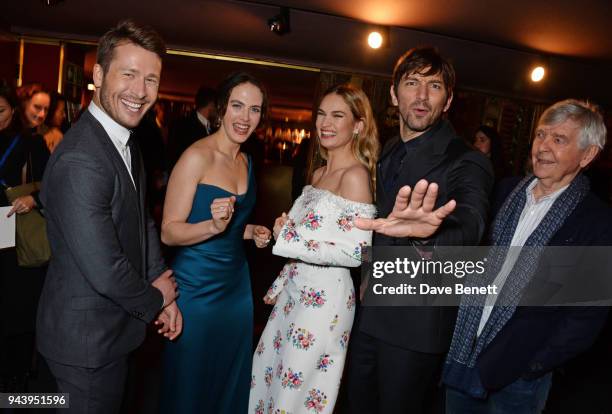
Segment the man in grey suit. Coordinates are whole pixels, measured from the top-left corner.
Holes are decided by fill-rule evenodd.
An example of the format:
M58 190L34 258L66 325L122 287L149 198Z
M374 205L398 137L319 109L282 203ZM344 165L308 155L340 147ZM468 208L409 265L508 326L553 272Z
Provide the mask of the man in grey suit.
M120 410L126 375L128 354L143 342L147 325L157 317L161 333L172 339L180 334L182 320L176 302L176 281L162 260L158 236L144 205L145 179L139 150L129 138L131 131L156 100L165 45L158 34L131 21L123 21L100 38L93 77L96 88L92 102L76 124L70 129L48 163L43 180L42 199L45 207L52 258L40 301L37 324L38 349L47 361L61 392L70 393L70 413L114 413Z

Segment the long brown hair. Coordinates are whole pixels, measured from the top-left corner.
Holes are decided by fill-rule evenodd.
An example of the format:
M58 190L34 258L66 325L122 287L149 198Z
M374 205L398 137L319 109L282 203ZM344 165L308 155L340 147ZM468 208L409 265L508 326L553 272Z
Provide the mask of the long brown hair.
M323 94L317 108L325 97L331 94L335 94L343 98L343 99L348 106L354 118L363 122L363 127L359 133L352 141L351 149L355 158L363 164L368 170L370 174L371 187L374 194L376 190L376 163L378 159L379 149L378 131L371 106L367 95L359 88L350 84L342 84L331 87ZM327 161L327 150L320 145L320 138L317 136L317 141L321 158Z

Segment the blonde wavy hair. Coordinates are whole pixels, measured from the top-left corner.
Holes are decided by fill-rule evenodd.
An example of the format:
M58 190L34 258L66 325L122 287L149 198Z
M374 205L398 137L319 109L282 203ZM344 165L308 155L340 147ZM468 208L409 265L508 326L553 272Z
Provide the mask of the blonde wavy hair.
M380 146L378 136L378 131L371 106L367 95L359 88L350 84L341 84L329 88L322 96L318 103L317 108L325 97L331 94L335 94L343 98L343 99L348 106L354 118L363 122L363 127L359 133L353 138L351 147L354 156L359 161L367 168L370 174L371 186L374 196L376 192L376 165L378 158ZM327 150L320 145L320 139L317 135L317 144L319 155L323 160L327 160Z

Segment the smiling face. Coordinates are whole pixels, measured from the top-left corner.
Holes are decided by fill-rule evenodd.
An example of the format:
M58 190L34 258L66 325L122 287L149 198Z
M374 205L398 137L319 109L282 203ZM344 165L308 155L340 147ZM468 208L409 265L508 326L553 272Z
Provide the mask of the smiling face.
M9 103L4 97L0 96L0 131L3 130L9 126L12 120L14 110Z
M400 131L402 139L406 141L415 138L425 132L439 120L443 113L449 109L453 97L447 94L443 78L441 73L425 76L419 73L427 73L429 66L418 72L408 73L401 78L396 91L392 85L390 91L393 104L399 107L400 119Z
M227 107L222 119L222 127L225 134L232 142L240 144L244 143L257 127L261 119L263 100L263 95L261 90L256 86L249 82L245 82L234 87L231 92L228 100Z
M569 184L576 176L582 170L594 159L598 152L597 146L589 146L583 150L579 148L580 125L571 119L567 119L563 122L553 125L539 124L536 129L531 153L534 175L550 190L555 191Z
M113 119L121 125L129 129L136 127L146 112L155 102L158 92L162 62L158 55L132 43L124 43L115 47L112 60L109 65L107 74L99 64L95 64L93 74L96 91L94 101Z
M351 143L353 135L359 132L363 125L363 121L355 119L349 107L343 98L334 92L324 97L320 104L317 112L316 125L317 133L322 147L328 150L342 147Z
M23 114L28 127L33 128L40 126L44 121L47 115L50 103L50 96L45 92L37 92L25 104Z

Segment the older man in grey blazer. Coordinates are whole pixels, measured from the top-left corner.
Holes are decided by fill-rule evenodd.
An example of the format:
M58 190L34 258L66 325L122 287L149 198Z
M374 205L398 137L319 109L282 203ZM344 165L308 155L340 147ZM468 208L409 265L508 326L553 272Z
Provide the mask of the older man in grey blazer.
M49 162L43 180L42 198L47 219L52 256L39 307L37 326L38 347L56 378L59 391L70 393L70 413L113 413L119 411L126 377L128 354L143 342L147 325L159 315L160 331L172 339L179 334L182 326L181 317L175 302L176 282L161 258L159 240L152 221L146 214L144 199L145 180L139 150L130 140L130 132L156 100L165 45L152 29L125 20L104 35L100 40L93 76L96 88L92 103L66 135Z

